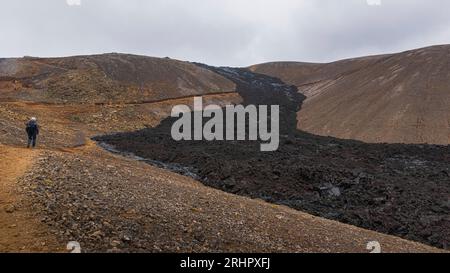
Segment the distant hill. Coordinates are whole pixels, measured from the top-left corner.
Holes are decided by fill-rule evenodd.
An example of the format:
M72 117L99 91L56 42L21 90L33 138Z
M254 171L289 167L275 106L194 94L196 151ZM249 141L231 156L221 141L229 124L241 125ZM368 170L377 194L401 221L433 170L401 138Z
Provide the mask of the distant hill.
M159 100L205 94L232 92L236 89L234 84L221 76L191 63L175 60L113 53L109 54L60 58L41 58L27 57L16 59L0 59L0 100L17 99L39 102L60 103L127 103Z
M325 64L285 62L260 64L250 67L250 71L277 77L290 84L296 85L301 93L308 97L298 115L298 128L316 134L341 138L362 140L368 142L415 143L450 144L450 45L443 45L408 51L402 53L351 59Z

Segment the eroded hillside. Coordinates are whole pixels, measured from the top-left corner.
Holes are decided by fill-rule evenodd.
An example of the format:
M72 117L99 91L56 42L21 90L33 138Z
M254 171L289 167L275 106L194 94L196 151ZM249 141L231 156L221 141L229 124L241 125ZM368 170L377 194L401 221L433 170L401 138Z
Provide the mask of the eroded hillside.
M362 140L368 142L411 143L450 144L450 67L450 46L436 46L395 54L360 58L324 64L286 63L270 63L250 67L251 71L279 77L287 83L296 85L301 93L308 97L298 115L298 128L316 134L341 138Z
M227 78L233 69L216 69L164 59L143 58L131 61L135 56L113 54L109 55L51 59L0 59L1 84L0 89L0 162L1 166L0 189L0 221L7 224L0 229L0 251L64 251L67 243L74 240L81 243L83 251L94 252L321 252L367 252L367 243L374 240L380 242L384 252L437 252L442 251L428 246L309 215L286 207L227 193L204 186L194 179L176 174L169 170L148 165L138 159L114 155L102 149L89 139L94 136L154 127L170 114L171 107L178 104L192 104L192 88L200 90L206 104L211 103L221 105L243 102L242 95L265 99L251 88L247 92L237 93L235 84ZM281 108L285 114L281 122L289 128L295 128L295 111L285 111L291 107L298 108L290 89L277 80L266 92L276 92L279 102L289 106ZM24 122L31 116L38 117L41 128L37 150L23 149L25 142ZM251 87L244 80L248 77L258 80L252 73L242 72L242 78L235 83L241 87ZM172 77L172 73L179 70L181 74Z
M0 59L0 99L4 101L25 100L34 102L57 103L88 103L92 104L152 102L196 95L233 92L235 88L233 83L214 73L190 63L176 60L121 54L102 54L104 55L81 56L62 58L38 58L28 57L17 59Z

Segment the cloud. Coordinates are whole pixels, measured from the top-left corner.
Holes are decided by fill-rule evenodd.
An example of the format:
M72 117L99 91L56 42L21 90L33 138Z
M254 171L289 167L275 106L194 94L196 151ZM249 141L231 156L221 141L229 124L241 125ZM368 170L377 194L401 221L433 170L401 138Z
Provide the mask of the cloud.
M110 52L120 52L141 54L162 57L167 56L180 59L218 65L243 66L267 61L286 60L325 62L355 56L399 51L436 44L450 43L450 17L447 13L450 8L450 0L397 0L383 1L381 5L371 6L367 0L213 0L91 0L87 1L71 0L67 2L60 0L15 0L0 2L0 10L5 11L0 18L0 50L2 57L30 55L41 56L61 56ZM79 4L82 8L71 8ZM369 0L373 4L379 0Z

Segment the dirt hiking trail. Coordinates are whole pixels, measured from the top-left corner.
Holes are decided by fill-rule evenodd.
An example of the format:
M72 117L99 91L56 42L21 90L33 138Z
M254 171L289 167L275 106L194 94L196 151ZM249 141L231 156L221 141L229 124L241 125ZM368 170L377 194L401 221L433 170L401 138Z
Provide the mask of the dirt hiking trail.
M26 200L21 200L17 185L17 181L27 170L32 165L33 161L39 154L39 150L33 150L20 148L16 148L0 145L0 252L57 252L63 250L57 245L56 241L30 212L26 209L28 205Z

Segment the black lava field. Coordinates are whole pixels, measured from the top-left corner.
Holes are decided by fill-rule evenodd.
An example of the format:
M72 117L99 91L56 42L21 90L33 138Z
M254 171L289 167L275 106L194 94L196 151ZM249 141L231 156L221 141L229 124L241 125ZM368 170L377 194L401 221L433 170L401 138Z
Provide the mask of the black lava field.
M207 67L235 82L245 105L280 105L280 123L281 133L279 150L272 152L261 152L259 141L173 141L171 135L171 129L174 119L169 118L155 128L150 128L135 132L98 137L94 140L107 144L124 153L131 153L154 163L158 162L183 174L187 168L205 185L232 193L283 205L318 216L446 249L450 249L450 150L449 146L388 144L372 144L317 136L296 130L296 114L300 109L304 97L300 95L296 87L287 85L275 78L253 73L243 69Z

